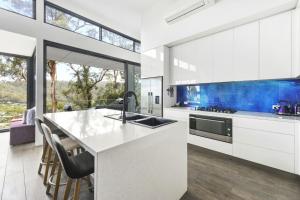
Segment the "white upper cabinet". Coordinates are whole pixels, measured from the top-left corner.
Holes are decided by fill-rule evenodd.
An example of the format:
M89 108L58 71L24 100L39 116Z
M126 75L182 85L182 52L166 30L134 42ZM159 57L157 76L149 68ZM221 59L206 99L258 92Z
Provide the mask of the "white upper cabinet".
M212 81L213 69L212 38L210 37L206 37L194 41L173 47L170 50L170 64L171 84L180 84L201 83L206 83Z
M230 81L234 80L233 65L233 43L234 33L232 29L230 30L219 33L216 34L212 36L213 42L213 81L216 82L223 82Z
M238 81L249 80L255 80L259 79L259 22L253 22L255 23L248 24L238 27L234 29L234 50L233 62L234 76L234 80Z
M291 11L268 18L264 19L260 21L260 79L288 78L292 77L292 28Z
M300 12L293 12L293 21L291 11L284 13L222 32L179 45L171 48L170 53L170 72L171 84L186 84L216 82L241 81L249 80L270 79L279 79L296 77L300 75L300 46L299 48L300 40Z

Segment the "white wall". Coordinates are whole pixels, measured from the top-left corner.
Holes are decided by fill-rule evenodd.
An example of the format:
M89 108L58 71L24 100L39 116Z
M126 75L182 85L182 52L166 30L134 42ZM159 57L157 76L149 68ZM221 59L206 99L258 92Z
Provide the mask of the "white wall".
M140 61L140 54L135 53L106 43L95 40L79 34L64 30L60 28L50 25L43 23L44 15L44 1L40 0L42 1L37 1L37 20L32 19L7 11L0 9L0 29L29 36L36 39L36 70L37 74L36 79L36 98L37 116L42 116L43 112L43 59L43 41L47 40L95 52L131 61L139 63ZM36 129L36 145L42 144L42 138Z
M141 17L139 13L134 12L129 8L122 6L125 2L106 0L100 0L102 1L94 0L85 1L79 0L48 0L51 2L74 12L99 23L137 39L140 39L140 35Z
M298 0L218 0L215 5L207 9L201 11L195 14L173 24L167 24L164 19L170 11L171 7L169 6L173 4L171 0L167 1L160 1L143 15L142 22L141 38L142 44L142 51L148 50L159 46L166 45L170 46L200 37L224 30L271 15L295 8Z
M7 31L0 30L0 52L24 56L32 56L33 53L36 45L36 39L31 37L26 36L19 34L14 33Z

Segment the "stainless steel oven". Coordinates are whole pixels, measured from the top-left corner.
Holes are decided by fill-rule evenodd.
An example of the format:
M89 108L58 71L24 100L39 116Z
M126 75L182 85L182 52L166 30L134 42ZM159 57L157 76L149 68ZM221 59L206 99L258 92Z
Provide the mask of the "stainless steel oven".
M190 114L189 120L190 134L217 140L229 143L232 143L232 119L230 118L226 118L210 116L198 115Z

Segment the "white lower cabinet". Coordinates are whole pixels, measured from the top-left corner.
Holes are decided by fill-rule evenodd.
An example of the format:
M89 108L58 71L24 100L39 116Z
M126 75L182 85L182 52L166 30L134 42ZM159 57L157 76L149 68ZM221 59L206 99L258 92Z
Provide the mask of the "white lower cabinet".
M267 166L292 173L300 174L300 121L275 119L271 118L263 118L250 115L248 117L238 116L234 114L231 116L225 116L233 119L233 142L232 144L189 134L187 131L188 139L188 143L219 152ZM207 113L203 113L196 111L172 108L164 108L164 117L177 120L184 121L186 122L186 126L189 126L189 114L209 115ZM216 113L216 116L223 116ZM211 112L210 115L214 115Z
M295 173L295 125L293 122L289 122L274 120L255 119L243 118L234 118L233 137L233 156L268 166L292 173Z
M275 151L246 144L234 143L233 146L233 156L247 160L257 163L275 168L292 173L295 173L294 160L294 154L290 154L277 151Z

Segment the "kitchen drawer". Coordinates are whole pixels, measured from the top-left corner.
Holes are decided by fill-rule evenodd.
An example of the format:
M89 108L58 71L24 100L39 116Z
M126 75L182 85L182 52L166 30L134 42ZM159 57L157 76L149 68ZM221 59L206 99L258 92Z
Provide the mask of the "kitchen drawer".
M240 117L242 118L235 117L233 121L233 126L238 127L253 129L258 130L262 130L267 131L274 132L291 135L294 135L294 123L287 122L283 122L276 120L266 120L262 119L244 118Z
M228 143L215 140L198 136L193 135L189 134L188 137L188 143L191 144L198 146L215 151L230 155L232 155L233 148L231 143Z
M189 120L189 112L177 110L173 109L175 110L169 109L164 109L164 113L163 111L164 118L167 118L177 120L184 121L188 122Z
M234 143L233 146L233 155L237 157L264 165L279 169L285 171L292 173L296 172L295 171L294 160L294 154L289 154L281 152L266 149L253 146L245 144Z
M277 133L251 129L236 127L234 127L233 132L234 132L233 137L233 142L236 143L241 143L255 146L277 151L293 154L295 153L295 143L294 136Z

